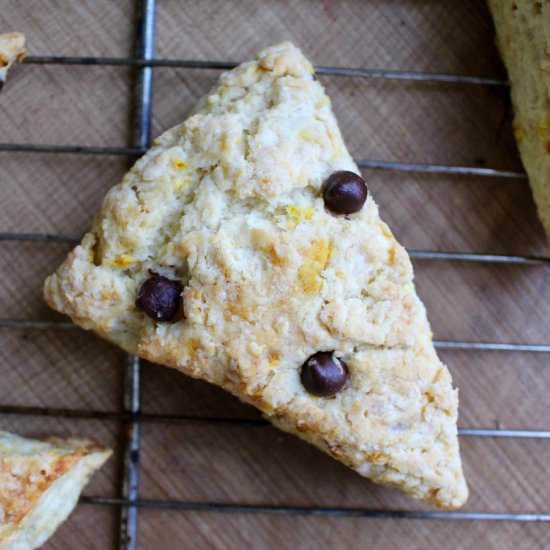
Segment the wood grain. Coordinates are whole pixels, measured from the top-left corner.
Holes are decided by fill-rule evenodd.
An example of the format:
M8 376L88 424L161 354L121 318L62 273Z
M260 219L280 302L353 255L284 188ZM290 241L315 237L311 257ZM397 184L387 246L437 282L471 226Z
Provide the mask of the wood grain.
M504 77L487 8L479 0L310 0L265 2L246 0L189 2L163 0L158 3L158 56L195 59L244 60L266 45L290 38L317 64L375 67ZM390 490L376 487L300 441L269 428L222 427L213 425L147 423L143 429L141 497L248 503L427 509ZM359 158L474 165L516 170L522 169L511 132L511 113L506 90L467 86L323 77L351 151ZM287 516L140 511L139 539L142 548L271 548L498 549L535 549L549 547L549 524L530 524L312 518ZM526 181L436 175L430 176L366 171L370 188L397 237L410 248L538 255L548 252ZM16 66L0 98L0 141L125 146L128 142L130 72L127 68ZM549 344L550 301L544 299L550 280L548 267L507 267L416 261L417 287L427 306L436 338ZM0 331L0 404L120 411L124 354L85 332ZM0 153L0 231L39 231L79 236L87 227L106 190L125 173L125 159ZM550 428L550 364L545 354L442 352L461 394L461 427ZM133 1L0 0L0 29L27 32L30 54L126 56L131 52ZM465 509L479 511L550 512L548 472L550 441L463 438L461 442L471 497ZM3 318L58 319L41 300L41 282L69 249L64 245L0 243L0 300ZM143 413L207 416L256 417L258 413L217 389L154 365L143 366ZM155 69L154 134L180 121L217 78L215 70ZM117 510L81 505L45 548L114 548L116 543ZM31 435L40 432L92 435L116 448L122 429L117 421L66 420L0 416L0 428ZM90 495L118 495L116 456L85 491Z

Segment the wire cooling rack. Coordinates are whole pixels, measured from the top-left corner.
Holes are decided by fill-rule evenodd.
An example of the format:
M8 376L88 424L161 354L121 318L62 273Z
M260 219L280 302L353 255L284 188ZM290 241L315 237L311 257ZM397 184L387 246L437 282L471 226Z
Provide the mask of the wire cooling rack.
M140 454L140 426L144 423L171 423L192 422L224 425L261 426L267 424L264 420L143 414L140 405L141 385L139 357L129 356L126 365L124 391L124 413L84 410L0 405L0 414L37 415L55 417L115 420L127 426L127 436L124 445L123 480L120 498L82 497L79 504L110 506L120 508L119 547L126 550L137 550L138 512L140 508L188 511L238 513L290 514L341 517L511 521L516 522L550 522L550 513L504 513L378 510L359 508L230 504L219 502L199 502L143 499L139 498ZM184 59L158 59L154 58L156 0L136 0L137 19L134 58L29 56L24 63L42 65L132 66L136 72L132 99L134 106L132 134L132 147L92 147L69 144L58 146L35 144L0 143L0 152L18 152L127 157L131 161L145 152L151 143L153 68L158 67L228 70L237 64L232 62L201 61ZM461 85L503 87L508 83L498 79L464 75L342 67L316 66L316 74L337 76L432 82L456 83ZM410 172L451 174L472 176L526 179L525 173L467 166L390 162L367 159L355 159L360 168ZM550 265L550 258L533 256L409 250L410 257L423 260L528 265ZM435 340L437 349L501 351L531 353L550 353L550 345L461 341L457 340ZM459 428L459 436L550 439L550 430ZM76 243L80 239L70 236L49 234L0 232L0 241L58 243ZM0 329L49 329L70 330L77 329L72 323L34 320L0 319Z

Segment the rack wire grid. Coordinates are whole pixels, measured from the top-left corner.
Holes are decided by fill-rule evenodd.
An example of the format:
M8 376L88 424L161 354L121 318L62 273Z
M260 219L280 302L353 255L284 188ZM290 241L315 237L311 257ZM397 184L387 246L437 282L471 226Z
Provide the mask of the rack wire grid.
M0 406L0 414L34 415L69 418L88 418L119 421L127 426L123 460L123 482L119 498L97 497L81 497L79 504L116 507L120 509L119 548L129 550L137 550L138 512L140 508L223 513L290 514L339 517L501 521L512 522L550 522L550 510L539 513L518 513L419 511L332 507L232 504L221 502L193 502L189 501L142 499L139 495L140 459L140 426L144 423L178 423L182 422L215 423L222 425L263 426L268 424L265 420L156 414L142 414L140 408L141 382L139 357L129 356L125 368L124 413L55 408L14 406ZM88 155L101 156L112 155L126 157L131 161L145 152L151 143L153 68L160 67L225 70L233 68L238 63L181 59L155 59L155 28L156 0L136 0L135 50L133 58L42 56L28 56L24 63L39 65L85 65L134 67L135 83L132 100L134 105L132 147L24 144L20 143L0 143L0 152L14 152ZM453 83L472 86L506 87L509 83L500 79L451 74L326 66L316 66L316 73L320 75L415 81ZM454 165L389 162L370 159L355 159L361 168L409 172L453 174L472 176L526 179L526 173L485 168ZM550 257L421 250L408 250L411 257L421 260L526 265L550 265ZM550 353L550 344L499 343L452 340L434 340L436 348L452 350L504 351L530 353ZM550 430L512 429L459 428L459 436L550 439ZM55 243L76 243L79 239L64 235L36 233L0 232L0 241ZM69 322L8 319L0 319L0 329L49 329L70 330L78 328Z

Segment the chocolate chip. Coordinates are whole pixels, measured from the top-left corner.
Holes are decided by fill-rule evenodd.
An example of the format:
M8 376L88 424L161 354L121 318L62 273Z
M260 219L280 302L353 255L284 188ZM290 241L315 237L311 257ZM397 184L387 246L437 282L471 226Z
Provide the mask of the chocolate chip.
M325 183L323 190L323 197L326 208L330 211L336 214L350 214L360 211L366 200L368 192L366 182L358 175L349 171L338 171L331 174Z
M333 356L333 352L317 352L308 359L303 365L301 369L301 382L308 392L317 396L328 397L334 395L341 390L347 380L348 370L346 363L339 359Z
M145 281L139 290L136 302L136 306L143 311L155 321L176 321L181 315L183 303L182 293L183 291L183 286L180 281L170 279L152 272L152 276Z

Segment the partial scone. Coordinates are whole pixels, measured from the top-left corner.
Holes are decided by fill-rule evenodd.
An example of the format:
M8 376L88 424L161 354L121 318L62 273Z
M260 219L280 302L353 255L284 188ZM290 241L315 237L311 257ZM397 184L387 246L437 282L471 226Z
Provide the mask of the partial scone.
M90 440L82 439L64 439L54 438L44 441L23 438L7 432L0 432L0 549L5 550L30 550L43 544L67 517L76 505L81 491L91 476L111 455L111 451L98 446Z
M457 442L457 397L448 371L436 356L424 307L416 296L410 259L378 216L378 209L345 146L325 92L313 75L313 68L295 46L285 43L265 50L254 60L222 75L219 82L186 122L164 133L118 185L110 190L92 229L45 284L45 297L52 307L132 353L221 386L260 409L273 424L308 441L374 481L389 484L445 508L457 508L468 497Z
M515 115L514 131L524 165L528 175L540 217L550 242L550 0L489 0L489 5L494 19L500 51L508 70Z
M7 78L7 74L9 69L14 62L22 60L26 54L25 45L25 38L24 34L16 32L11 33L0 34L0 91L1 91Z

